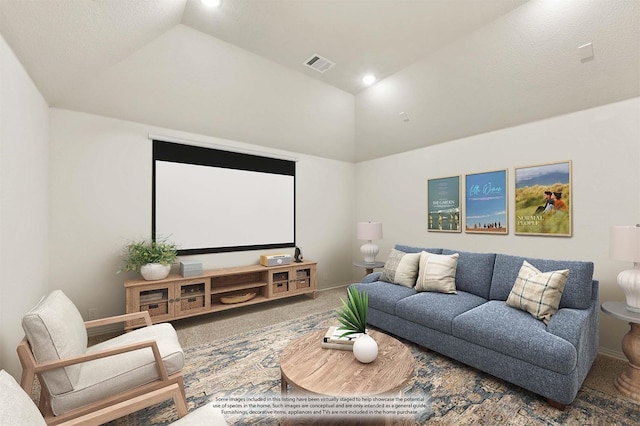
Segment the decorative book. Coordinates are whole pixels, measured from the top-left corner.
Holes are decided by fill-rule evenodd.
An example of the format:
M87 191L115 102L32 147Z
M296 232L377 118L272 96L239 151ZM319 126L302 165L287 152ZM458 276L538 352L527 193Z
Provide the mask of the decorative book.
M341 336L345 331L335 326L329 327L329 328L322 341L322 347L325 348L347 350L353 350L353 344L355 340L360 334L354 334L347 336Z

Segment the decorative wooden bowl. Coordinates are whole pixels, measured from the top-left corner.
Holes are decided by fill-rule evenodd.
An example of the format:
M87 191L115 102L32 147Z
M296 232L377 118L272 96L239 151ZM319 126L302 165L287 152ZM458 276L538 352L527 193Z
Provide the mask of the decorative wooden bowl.
M252 292L244 294L229 296L225 296L220 298L220 302L224 304L232 304L244 302L252 299L256 296L256 292Z

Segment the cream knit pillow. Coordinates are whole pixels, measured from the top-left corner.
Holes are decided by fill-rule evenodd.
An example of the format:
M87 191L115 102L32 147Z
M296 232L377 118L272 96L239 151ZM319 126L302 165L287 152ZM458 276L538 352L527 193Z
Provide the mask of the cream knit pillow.
M444 255L434 254L423 251L420 256L419 267L419 273L416 285L416 290L456 294L455 280L457 265L459 254Z
M410 288L415 285L418 272L418 265L420 258L420 253L406 253L392 248L388 259L385 264L380 280L405 286Z

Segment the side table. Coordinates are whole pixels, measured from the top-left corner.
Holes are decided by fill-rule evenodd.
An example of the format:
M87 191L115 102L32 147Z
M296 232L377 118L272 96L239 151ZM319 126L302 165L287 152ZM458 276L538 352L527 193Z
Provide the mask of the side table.
M357 262L353 262L353 265L357 267L364 268L367 275L373 272L375 268L380 268L384 267L385 263L385 262L376 261L372 263L370 263L362 261L355 261Z
M624 395L637 401L640 401L640 314L626 310L626 302L618 302L610 301L604 302L601 306L602 311L618 319L629 322L630 326L630 330L624 337L622 341L622 349L629 362L621 374L615 380L615 387Z

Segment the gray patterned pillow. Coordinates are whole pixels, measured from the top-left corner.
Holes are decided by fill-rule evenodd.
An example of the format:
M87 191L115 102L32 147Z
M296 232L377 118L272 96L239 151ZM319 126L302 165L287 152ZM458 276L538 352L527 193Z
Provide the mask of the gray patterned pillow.
M547 326L552 316L556 313L562 296L569 273L568 269L546 272L542 272L524 260L513 287L507 299L506 304L515 308L523 310L529 313L536 318L542 320Z
M388 259L385 264L380 280L405 286L410 288L415 285L418 273L418 268L420 257L420 253L406 253L392 248Z

